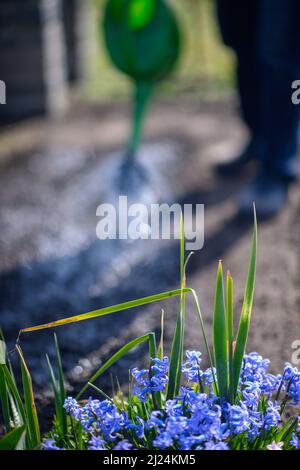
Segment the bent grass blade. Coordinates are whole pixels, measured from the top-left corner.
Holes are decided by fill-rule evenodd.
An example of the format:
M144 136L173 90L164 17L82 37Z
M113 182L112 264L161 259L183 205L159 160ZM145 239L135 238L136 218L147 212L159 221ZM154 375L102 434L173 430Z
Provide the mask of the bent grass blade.
M118 312L145 305L173 297L180 296L180 310L176 324L172 346L170 359L169 380L167 395L168 398L173 397L178 393L180 385L181 371L183 356L184 329L185 315L185 295L190 292L194 298L206 349L212 371L215 387L216 385L216 380L213 367L213 362L208 343L207 337L205 333L204 324L197 295L194 290L186 287L186 280L185 269L187 261L184 260L184 222L181 214L180 228L181 232L180 249L180 274L181 288L127 302L96 310L79 315L69 317L59 320L27 328L20 330L17 342L17 344L22 333L27 333L52 328L86 320ZM163 353L160 347L159 354Z
M22 333L28 333L61 326L87 320L122 311L156 302L170 298L181 296L182 292L188 294L192 294L195 304L197 313L200 323L201 332L203 336L206 351L208 355L210 366L212 370L215 386L216 384L216 380L213 367L214 365L208 342L207 336L205 330L203 318L198 297L194 289L190 288L173 290L162 293L123 303L100 309L79 315L73 316L67 318L44 324L23 329L20 332L17 341L18 342Z
M109 368L116 362L120 359L128 352L137 346L147 341L149 342L149 348L150 356L153 357L155 356L155 336L153 331L133 340L129 342L118 350L115 354L99 368L82 388L78 394L76 398L78 400L90 385Z
M175 289L177 290L172 290L162 293L149 296L139 299L118 304L112 306L99 309L82 314L69 317L59 320L23 329L20 330L19 335L17 341L18 343L21 334L52 328L82 321L118 312L132 308L141 306L160 301L166 299L182 295L182 289ZM189 289L183 289L184 294L185 293L189 292Z

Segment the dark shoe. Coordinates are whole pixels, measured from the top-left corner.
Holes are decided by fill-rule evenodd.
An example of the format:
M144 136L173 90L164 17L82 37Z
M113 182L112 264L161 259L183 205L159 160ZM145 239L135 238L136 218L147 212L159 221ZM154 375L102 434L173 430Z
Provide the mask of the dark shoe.
M257 215L260 218L268 218L274 216L283 207L287 200L288 192L288 184L285 180L264 174L261 174L251 183L244 189L240 195L238 205L240 214L246 216L253 216L253 202L255 203Z
M215 171L221 176L234 176L238 174L251 162L255 161L255 159L251 154L246 151L244 152L234 159L225 162L219 163L215 166Z

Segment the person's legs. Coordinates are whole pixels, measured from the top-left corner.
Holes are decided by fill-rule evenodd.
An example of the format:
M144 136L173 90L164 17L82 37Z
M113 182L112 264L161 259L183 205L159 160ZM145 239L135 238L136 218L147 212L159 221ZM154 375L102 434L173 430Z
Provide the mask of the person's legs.
M216 4L217 14L220 30L224 44L228 46L237 52L240 51L253 51L253 47L257 37L257 29L258 25L257 18L257 10L260 0L247 0L243 1L239 0L217 0Z
M245 164L252 160L261 158L261 147L260 138L258 130L260 90L259 82L260 78L257 62L257 44L258 10L257 8L258 0L253 0L250 2L242 2L239 0L218 0L217 5L217 10L220 28L224 43L233 49L236 54L236 72L237 88L239 93L241 114L243 119L249 130L249 143L241 153L231 161L218 164L216 168L218 172L224 175L238 172L243 168Z
M300 77L300 0L261 0L260 25L260 35L259 58L261 65L262 94L261 99L261 124L265 142L263 161L263 167L265 171L283 178L292 179L296 177L296 157L300 119L300 106L293 105L291 97L292 93L291 83Z
M239 94L241 111L243 119L248 128L250 136L249 143L246 149L246 153L248 154L250 159L261 160L263 148L260 121L261 84L261 78L259 66L256 55L254 51L250 51L247 53L238 53L237 58L237 83Z
M291 98L292 92L291 83L300 76L300 29L298 24L300 16L300 2L296 0L261 0L259 9L258 62L258 68L260 76L260 96L258 110L259 116L258 127L262 143L261 172L253 182L242 194L240 198L240 209L242 213L252 213L252 202L256 202L258 215L265 216L270 216L277 212L283 205L287 198L288 183L296 177L296 157L300 118L300 107L293 104Z

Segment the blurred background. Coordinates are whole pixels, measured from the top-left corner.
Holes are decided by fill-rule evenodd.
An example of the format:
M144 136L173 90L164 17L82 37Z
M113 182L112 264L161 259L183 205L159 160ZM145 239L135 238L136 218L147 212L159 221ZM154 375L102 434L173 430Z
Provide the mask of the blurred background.
M128 78L113 67L105 50L101 28L104 0L2 0L0 4L0 79L6 83L6 104L0 107L0 324L11 347L22 328L166 290L179 284L179 244L171 241L101 241L96 238L96 208L102 201L115 201L119 193L116 178L123 156L129 130L132 86ZM240 310L248 263L252 224L238 219L235 210L235 197L243 184L243 179L219 180L213 170L213 165L236 154L246 140L246 132L240 121L234 81L234 59L230 51L221 44L213 0L171 0L170 4L176 13L183 36L183 48L176 70L158 88L146 119L143 141L138 158L149 177L147 183L133 188L134 201L197 203L205 204L205 246L191 258L188 270L188 284L197 290L209 332L211 327L214 287L217 263L221 257L236 281L236 310ZM259 225L258 279L249 347L269 357L275 369L292 356L291 344L299 327L299 189L294 186L289 204L276 219ZM167 351L178 309L178 301L171 300L162 304L68 326L57 330L70 387L75 387L123 343L151 329L159 331L161 308L165 310ZM45 401L48 392L45 386L48 376L44 353L53 354L52 332L24 334L22 345L37 387ZM186 347L204 350L192 300L188 299ZM132 353L112 370L121 379L126 378L128 369L142 360L143 355L140 350Z
M130 92L130 81L111 64L101 34L101 27L105 0L60 0L36 1L30 0L26 3L16 0L9 2L4 0L1 9L1 79L8 83L7 92L7 106L0 109L0 116L3 123L45 112L56 115L66 110L70 103L70 94L96 102L108 100L128 100ZM183 3L178 0L171 0L170 3L178 16L183 37L183 52L175 74L159 88L159 95L170 96L179 93L205 94L205 98L222 97L231 92L233 87L233 55L221 45L215 17L214 0L187 0Z

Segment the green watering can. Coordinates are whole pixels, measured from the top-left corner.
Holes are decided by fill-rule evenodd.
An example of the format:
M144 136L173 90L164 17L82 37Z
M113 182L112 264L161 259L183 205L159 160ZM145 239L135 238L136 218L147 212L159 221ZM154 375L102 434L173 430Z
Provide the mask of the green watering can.
M134 81L134 110L132 120L132 129L126 153L126 164L133 162L139 145L143 119L155 85L169 74L173 68L179 55L180 47L180 35L178 25L175 17L166 0L108 0L105 7L104 18L104 32L106 47L113 63L118 69L129 76Z

